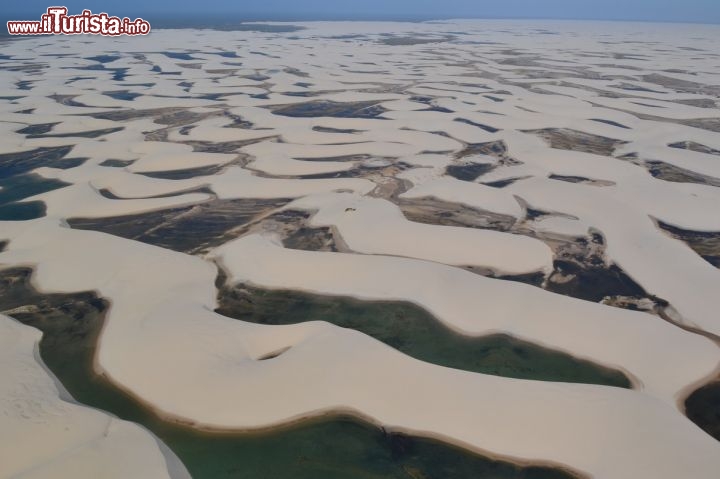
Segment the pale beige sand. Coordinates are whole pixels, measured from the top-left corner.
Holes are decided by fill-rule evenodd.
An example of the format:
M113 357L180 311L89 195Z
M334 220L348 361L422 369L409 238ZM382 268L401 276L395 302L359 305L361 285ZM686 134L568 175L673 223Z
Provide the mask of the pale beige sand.
M173 474L168 471L165 459L156 438L143 428L128 422L119 420L97 410L74 403L65 391L58 387L39 359L38 350L40 332L0 314L0 375L4 379L0 383L0 396L2 400L0 419L0 472L3 477L28 478L88 477L125 478L131 477L176 478L190 477L186 471L175 470Z
M222 429L263 428L327 411L351 411L389 427L437 437L475 449L512 458L562 463L597 478L715 478L720 467L720 445L683 417L679 405L687 391L717 372L720 350L710 341L654 316L558 296L530 286L482 277L456 267L475 265L510 274L549 270L552 257L540 241L490 231L423 225L407 221L391 201L429 197L523 220L529 207L559 214L525 222L529 229L550 234L584 235L591 229L605 237L606 255L649 293L669 301L672 318L709 334L720 334L715 297L720 289L720 272L682 243L659 231L653 220L696 231L720 231L720 189L706 184L672 182L653 177L642 162L660 161L700 176L720 178L717 154L673 148L669 144L689 141L720 150L717 58L718 26L452 21L428 23L312 22L289 37L261 32L155 31L147 38L115 38L112 45L122 56L102 70L76 70L95 64L86 57L108 53L107 39L67 37L3 43L13 68L0 69L0 97L0 102L2 153L26 152L43 147L73 146L67 158L88 158L81 166L64 170L42 165L33 172L73 184L29 199L47 202L46 219L0 223L0 239L11 240L0 264L37 266L35 281L42 291L96 290L112 302L95 365L120 386L168 416L201 426ZM523 381L457 371L416 361L362 334L315 322L273 328L231 320L214 314L216 268L211 259L222 260L236 282L371 299L411 301L428 309L447 325L468 335L506 333L628 372L636 389ZM203 186L221 199L297 199L293 206L312 213L311 225L332 227L355 254L286 250L273 237L247 236L228 243L206 257L193 257L108 235L66 228L70 217L111 217L203 203L213 195L189 192ZM140 429L110 419L115 428L92 453L54 455L79 441L98 439L94 420L107 425L107 416L63 402L30 355L37 335L8 322L18 345L0 366L23 384L48 384L25 392L40 404L62 405L63 414L36 424L48 411L38 410L0 430L0 453L8 452L13 472L52 465L54 477L98 476L89 467L119 467L125 477L162 477L168 475L156 441ZM273 114L274 107L313 101L374 102L384 111L376 118L292 117ZM385 46L379 34L443 36L452 31L465 31L450 43ZM578 141L552 148L536 131L580 131L609 151L602 153ZM497 168L470 182L447 177L448 165L493 164ZM218 168L216 173L176 180L153 178L140 174L200 167ZM393 165L357 178L296 179L303 175L340 175L354 168ZM33 435L39 453L17 448L16 433ZM17 132L29 125L57 123L36 137ZM159 52L189 49L197 60L174 60ZM0 404L12 409L17 390L1 389ZM119 100L103 93L125 90L142 95L133 100ZM204 152L202 146L232 141L222 153ZM477 153L478 144L493 142L507 150ZM46 64L43 76L25 70L27 61ZM117 127L123 130L85 139L86 132ZM101 166L108 158L135 162L125 167ZM128 68L124 81L114 80L112 68ZM502 189L481 184L521 178ZM286 352L268 362L256 359L289 347ZM66 442L58 439L67 425L76 436ZM239 55L236 59L216 55L220 46ZM550 177L579 177L583 182L571 183ZM370 35L358 39L331 38L347 34ZM19 82L28 80L33 89L21 90ZM104 198L102 188L123 199Z

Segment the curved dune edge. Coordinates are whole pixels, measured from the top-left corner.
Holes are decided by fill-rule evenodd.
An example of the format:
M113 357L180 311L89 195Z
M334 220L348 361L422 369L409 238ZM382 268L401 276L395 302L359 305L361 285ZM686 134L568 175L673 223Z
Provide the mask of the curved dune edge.
M3 433L12 437L12 441L4 441L0 453L3 473L16 477L39 478L76 477L142 477L189 478L187 472L174 455L151 434L140 426L117 419L105 413L61 398L67 394L55 384L53 376L45 369L37 354L40 332L0 314L0 351L3 382L1 407L4 411L1 421Z
M230 242L215 250L213 256L220 260L234 282L247 282L266 288L299 290L319 294L355 297L359 299L408 301L423 307L449 327L463 334L478 335L505 333L562 351L604 365L625 371L639 387L672 403L685 387L710 377L717 368L717 353L713 343L705 338L686 332L646 314L611 308L545 292L523 284L489 279L443 265L396 257L307 252L281 248L268 239L260 236L249 236ZM659 345L667 341L697 356L697 364L691 367L680 365ZM482 315L471 315L467 311L483 311ZM647 344L650 337L655 338L657 345ZM521 302L511 300L518 297L524 298ZM625 344L617 344L621 336Z
M366 336L320 323L308 323L287 327L263 327L221 317L211 312L215 305L214 266L200 259L94 232L69 230L48 219L9 226L11 244L0 256L2 264L38 264L34 282L41 291L77 291L95 289L113 302L99 345L97 361L106 376L167 415L216 429L256 429L306 416L308 412L347 409L357 410L385 425L413 431L430 431L449 441L507 457L562 464L597 477L631 477L651 468L657 477L671 477L683 471L698 477L718 466L718 445L667 404L644 393L594 386L514 380L447 369L413 360ZM259 356L291 345L290 349L271 361L255 361ZM245 242L267 244L261 237L248 237L229 244L235 250ZM569 439L589 430L604 431L580 443ZM648 445L628 459L625 452L639 442ZM249 246L245 252L257 261L268 260ZM415 260L401 260L409 263L445 267ZM269 245L271 253L277 257L278 247ZM162 348L163 361L158 361L158 348ZM292 393L292 404L283 399ZM384 384L379 392L373 384Z
M537 458L523 458L510 455L503 455L482 448L473 443L466 442L428 430L417 430L401 426L396 426L382 422L373 417L353 408L338 406L314 411L310 411L269 423L251 427L224 427L194 421L188 418L177 416L159 409L154 405L132 391L117 383L106 373L98 362L96 357L93 365L97 374L140 403L148 410L163 420L187 427L200 432L223 434L241 434L245 435L260 434L271 432L279 433L292 428L310 424L314 421L337 418L348 417L376 427L388 432L401 433L420 438L433 439L449 445L455 446L489 459L502 461L525 467L537 466L553 468L573 475L581 479L589 476L584 473L565 464ZM160 442L159 447L167 448Z
M350 194L325 194L305 197L290 204L284 208L315 211L309 224L313 226L334 226L350 250L361 253L404 256L458 266L481 266L506 274L520 274L540 271L546 273L552 269L552 251L541 241L531 238L488 230L427 225L408 221L398 207L386 200L362 197Z
M72 147L68 158L88 158L83 165L66 169L39 167L35 172L73 185L24 200L48 203L48 218L21 224L0 223L11 242L0 263L37 266L35 281L45 291L95 290L113 301L96 359L102 373L164 414L211 428L261 428L315 411L349 408L393 427L424 431L500 455L565 464L595 477L715 478L718 470L719 446L678 413L680 398L718 373L720 352L711 341L644 314L614 310L467 273L438 263L493 262L468 246L480 235L463 231L463 250L448 252L431 245L399 246L368 236L369 222L345 221L330 213L324 222L342 230L365 256L292 252L255 235L235 241L216 251L238 282L368 298L415 301L455 330L471 335L505 332L628 372L639 391L496 378L437 367L413 360L360 334L316 322L280 328L251 325L214 315L214 269L209 262L95 233L70 231L61 226L65 218L118 216L204 202L210 195L189 193L169 198L143 198L207 186L219 199L330 196L339 190L388 197L379 178L292 179L287 176L343 173L369 166L363 159L337 161L338 156L373 155L403 171L391 179L413 182L407 197L426 194L519 218L526 213L515 197L535 209L553 211L579 220L537 220L533 226L554 232L599 230L607 241L607 257L650 293L670 302L682 327L720 335L715 303L720 274L685 245L657 230L654 219L689 230L720 231L720 189L709 184L720 177L717 155L668 146L690 140L716 152L720 147L714 50L718 27L669 25L546 22L555 35L540 35L532 22L449 21L429 23L308 23L292 40L268 33L195 31L187 44L202 65L195 70L162 53L178 49L178 32L160 30L145 38L117 38L119 56L104 67L89 56L108 53L104 39L28 39L2 45L15 68L0 68L1 101L3 153L31 151L43 147ZM294 104L296 113L308 102L369 103L383 110L378 118L284 116L273 111ZM444 44L387 45L382 35L436 35L462 29L466 34ZM471 181L448 181L447 167L490 162L498 167ZM211 166L186 179L160 180L132 172L175 169L174 154L182 166ZM517 264L498 260L493 266L521 270L546 265L547 258L539 249ZM188 143L248 142L221 152L191 152ZM220 55L209 44L239 52L243 66ZM102 92L126 87L139 96L135 101ZM54 124L45 135L19 132L38 123ZM446 229L423 228L436 239L458 239ZM392 221L393 235L414 236L406 223ZM119 169L99 166L111 158L137 163ZM504 144L503 153L476 152L486 143ZM27 62L37 62L57 74L40 76ZM98 193L104 187L129 200L111 200ZM127 81L113 78L117 68L126 69ZM285 352L270 361L257 360L277 350ZM362 50L344 37L359 34ZM648 162L662 163L664 171L652 172ZM175 113L192 119L174 126ZM640 36L649 44L637 58ZM77 55L56 57L58 48ZM601 58L585 55L598 51L611 54ZM586 178L583 184L556 178ZM520 179L503 186L480 185ZM580 131L585 141L571 140Z

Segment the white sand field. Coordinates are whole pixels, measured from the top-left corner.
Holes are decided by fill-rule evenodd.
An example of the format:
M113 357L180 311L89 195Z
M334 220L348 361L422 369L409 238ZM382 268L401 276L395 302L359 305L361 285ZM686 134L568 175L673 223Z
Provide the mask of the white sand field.
M660 223L702 236L720 235L720 69L716 26L512 21L445 21L417 23L309 22L296 32L157 30L145 38L42 37L0 42L0 238L0 268L34 267L33 284L42 293L94 291L110 303L94 361L95 370L163 416L192 428L232 431L263 429L322 414L347 411L384 427L449 442L480 453L517 462L559 465L593 478L713 479L720 470L720 443L684 416L684 399L720 371L720 325L715 300L720 288L720 271L710 254L660 228ZM43 364L39 354L40 332L5 315L0 320L0 477L189 477L177 457L148 430L74 401ZM405 301L421 306L454 331L474 338L501 333L624 372L634 388L513 379L452 369L414 359L365 334L309 318L297 325L269 326L232 319L216 314L218 263L232 284L380 301ZM231 239L205 254L192 255L98 231L72 229L73 218L101 220L111 227L116 217L142 214L144 219L174 208L216 204L220 201L286 200L284 205L257 215L250 226L229 214L222 218ZM637 300L664 305L655 312L633 311L546 290L562 258L548 237L586 245L591 232L602 240L595 268L618 268L644 292ZM403 213L406 203L456 205L474 218L497 215L516 226L512 230L457 223L450 211L422 224ZM309 231L328 231L341 252L289 248L283 235L299 225ZM540 275L541 285L498 279L490 275ZM45 210L21 219L8 214L40 204ZM148 222L146 232L161 231L171 222ZM188 52L193 60L173 59L167 52ZM205 234L201 221L188 236Z
M0 345L2 381L3 413L0 456L3 477L42 478L65 477L114 477L118 478L137 477L171 477L163 453L156 439L141 427L115 418L95 409L84 407L70 400L62 387L57 385L37 357L37 348L41 333L4 316L0 316ZM174 457L170 459L174 477L189 477Z

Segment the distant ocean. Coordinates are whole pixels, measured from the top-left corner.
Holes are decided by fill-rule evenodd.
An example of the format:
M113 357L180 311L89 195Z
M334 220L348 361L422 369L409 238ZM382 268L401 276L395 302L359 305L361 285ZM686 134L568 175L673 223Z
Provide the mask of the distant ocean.
M209 29L227 31L259 30L278 33L295 31L301 29L291 23L296 22L327 21L379 21L415 23L435 20L439 21L466 17L435 15L431 16L417 15L384 15L380 13L371 15L346 15L330 14L321 12L298 14L284 14L280 13L270 14L249 13L245 14L236 13L220 14L169 14L164 12L146 13L109 9L96 9L93 13L104 11L110 15L134 19L140 17L150 22L152 29ZM39 20L44 11L27 13L12 13L4 12L0 13L0 37L9 36L5 25L8 20ZM639 20L602 20L561 18L513 17L499 17L487 16L475 18L482 20L535 20L540 22L550 20L632 22ZM270 25L262 27L246 25L257 22L281 22L287 25ZM79 14L79 11L71 11L70 14Z
M136 12L117 11L110 9L103 9L107 14L121 17L126 16L132 19L140 17L150 22L153 29L209 29L231 31L249 29L242 23L263 22L282 22L286 23L316 21L377 21L418 22L441 19L436 16L407 16L359 15L347 16L329 15L320 13L299 15L295 14L290 15L274 14L269 15L253 14L169 14L165 13L143 14ZM12 20L40 20L41 15L46 12L37 12L10 14L3 12L0 16L1 25L0 30L0 36L8 36L6 22ZM268 26L266 31L277 32L290 32L298 29L290 25ZM80 12L71 11L70 14L79 14Z

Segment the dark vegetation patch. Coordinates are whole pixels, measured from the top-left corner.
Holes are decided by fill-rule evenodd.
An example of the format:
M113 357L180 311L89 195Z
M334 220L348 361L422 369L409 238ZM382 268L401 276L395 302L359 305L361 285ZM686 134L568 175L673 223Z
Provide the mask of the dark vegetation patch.
M75 66L65 67L60 68L67 69L71 69L85 71L100 71L107 72L112 74L112 81L124 81L125 78L129 69L125 67L119 68L109 68L105 67L103 63L97 63L86 66L80 67Z
M78 132L62 133L31 134L26 137L28 138L71 138L75 137L82 138L96 138L123 130L125 127L114 127L112 128Z
M720 118L709 118L687 119L671 119L660 116L641 113L635 111L631 111L620 108L612 108L612 109L633 115L639 119L663 123L678 124L715 132L720 132ZM604 108L607 106L590 103L594 106ZM600 96L614 97L606 93Z
M625 129L631 129L631 128L617 122L609 120L601 119L591 119L591 121L593 121L606 124L620 128Z
M187 194L196 193L214 195L214 192L208 187L198 187L162 194L139 197L144 199L155 198L163 198L174 197ZM104 188L97 191L103 197L114 200L121 200L134 199L137 197L129 198L118 196L109 189Z
M334 128L319 126L312 127L313 131L328 133L334 133L349 134L360 133L364 130L348 129L342 129Z
M560 294L594 302L598 302L626 309L641 310L660 315L668 305L666 301L649 294L617 265L605 263L605 243L601 234L594 232L585 237L576 238L535 232L529 223L541 217L553 216L558 214L536 209L526 206L526 218L521 220L480 210L457 203L446 202L432 198L412 199L400 199L398 204L408 220L427 224L486 229L528 236L545 242L554 252L553 270L546 279L536 275L503 276L473 268L467 269L483 275L523 282Z
M493 170L497 166L490 163L466 163L464 164L460 164L448 165L446 168L445 174L459 180L472 182L481 176Z
M483 211L458 203L452 203L430 198L407 199L403 198L397 201L404 215L408 220L420 223L448 226L466 227L507 231L511 229L516 221L514 217Z
M700 119L682 120L677 121L678 123L697 128L715 132L720 132L720 118L704 118Z
M87 113L83 116L87 116L98 119L104 119L114 121L123 121L142 118L151 118L156 117L161 118L173 118L167 115L177 114L184 117L189 117L193 118L196 113L186 111L186 109L178 107L170 107L168 108L142 109L119 109L101 112ZM169 125L169 123L161 123Z
M645 164L649 172L656 178L672 182L701 184L720 187L720 179L704 175L687 169L681 168L671 164L659 161L646 161Z
M693 231L680 228L658 221L657 220L658 227L673 237L684 242L694 251L700 256L715 267L720 268L720 232L707 232Z
M330 228L323 227L321 228L313 228L305 226L301 226L284 238L283 239L283 246L290 249L310 251L337 251L334 238Z
M90 57L86 57L87 60L89 60L101 63L109 63L117 60L121 58L119 55L114 55L107 54L103 55L99 55Z
M128 166L132 164L137 160L127 160L111 159L107 159L100 163L99 166L112 167L120 168Z
M21 129L17 130L16 129L16 133L27 135L37 135L44 134L50 132L55 125L59 124L59 122L54 123L50 123L29 125Z
M565 176L552 174L548 177L551 179L568 182L573 183L585 183L591 181L588 178L576 176Z
M292 117L326 117L349 118L377 118L387 110L376 101L356 102L347 102L347 103L328 101L315 101L313 102L300 103L291 105L279 106L272 108L272 112L277 115Z
M119 100L130 101L134 100L135 98L143 96L142 93L138 93L127 90L120 90L116 91L107 91L102 94L111 98Z
M309 98L318 96L322 94L322 92L302 91L289 91L287 92L282 92L282 94L286 96L297 97L302 97Z
M566 129L548 128L549 129L531 130L526 130L525 133L532 133L542 138L549 143L550 147L552 148L589 153L604 156L611 156L620 145L628 144L625 141L604 137L570 129Z
M186 60L188 61L193 60L197 60L197 58L191 56L190 54L182 52L174 52L166 51L161 53L169 58L179 60Z
M309 217L308 213L302 211L290 210L283 210L269 215L262 223L262 228L278 232L282 237L282 243L285 248L309 251L329 251L334 252L338 251L336 243L331 228L325 227L313 227L307 226L307 221ZM245 227L242 232L248 231L251 228Z
M257 200L249 199L239 200L216 200L196 205L139 214L114 217L85 219L81 218L68 218L68 223L72 228L99 231L190 254L200 254L227 242L241 234L242 228L288 203L288 199Z
M655 160L645 160L640 158L638 154L633 152L617 157L618 159L626 161L644 168L654 177L662 180L681 183L690 183L714 186L720 186L720 179L705 175L664 162Z
M701 83L678 79L664 75L654 73L642 76L642 80L646 82L656 84L674 90L679 93L689 93L701 95L708 95L714 97L720 97L720 86L714 85L706 85Z
M484 185L489 186L496 188L503 188L512 184L526 178L511 178L507 179L501 180L491 182L483 183Z
M718 104L713 99L707 98L700 99L673 100L674 104L675 103L703 108L717 108Z
M655 90L650 89L642 86L629 83L621 83L617 85L608 85L611 87L631 91L662 94L663 92Z
M685 401L686 414L689 419L711 436L720 442L720 380L716 380L693 392Z
M181 143L193 146L193 152L216 153L237 153L237 149L271 139L272 135L267 137L263 137L246 140L240 140L220 142L198 141L186 141ZM232 162L234 165L235 161Z
M402 46L415 45L439 43L443 43L454 40L456 37L450 35L441 37L417 36L389 36L381 39L377 42L385 45L396 46Z
M520 163L509 156L507 144L502 140L482 143L475 143L467 144L465 148L459 152L455 154L455 158L459 160L469 156L483 155L492 157L498 160L500 165L508 166L509 165L516 165Z
M456 118L454 121L471 125L479 128L490 133L495 133L499 131L501 131L497 128L496 128L486 125L474 122L470 120L462 118Z
M176 170L149 172L139 172L135 173L152 178L172 180L180 180L213 175L221 171L226 165L210 165L208 166Z
M616 183L604 180L597 180L579 176L571 176L551 174L549 177L549 179L566 182L580 184L584 184L596 186L610 186Z
M698 143L690 141L683 141L670 144L668 146L673 148L682 149L703 153L715 155L720 155L720 150L714 149Z

